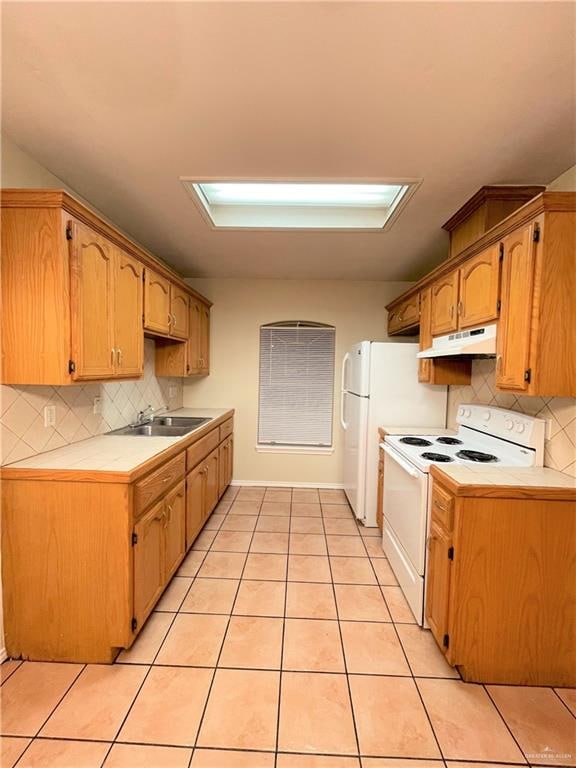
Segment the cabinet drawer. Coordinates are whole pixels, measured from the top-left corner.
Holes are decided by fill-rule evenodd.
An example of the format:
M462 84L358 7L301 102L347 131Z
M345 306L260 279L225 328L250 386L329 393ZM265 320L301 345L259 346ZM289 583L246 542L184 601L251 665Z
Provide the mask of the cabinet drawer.
M229 419L220 426L219 431L219 438L220 442L233 433L233 419Z
M184 451L173 459L169 461L140 481L135 484L134 503L134 509L135 515L138 515L157 499L178 480L184 477L186 457Z
M212 451L219 445L219 430L216 428L195 443L187 449L187 461L188 471L190 471Z
M440 526L448 533L452 532L453 528L454 510L454 498L440 486L434 484L432 496L432 522Z

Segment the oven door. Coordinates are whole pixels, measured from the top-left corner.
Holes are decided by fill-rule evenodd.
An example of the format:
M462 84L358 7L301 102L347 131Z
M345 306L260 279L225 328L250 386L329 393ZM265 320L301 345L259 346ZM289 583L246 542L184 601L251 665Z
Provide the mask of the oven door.
M409 559L415 572L423 577L425 566L425 546L426 542L428 481L427 474L417 468L387 444L382 444L385 454L384 477L384 497L383 502L384 526L391 528L396 539Z

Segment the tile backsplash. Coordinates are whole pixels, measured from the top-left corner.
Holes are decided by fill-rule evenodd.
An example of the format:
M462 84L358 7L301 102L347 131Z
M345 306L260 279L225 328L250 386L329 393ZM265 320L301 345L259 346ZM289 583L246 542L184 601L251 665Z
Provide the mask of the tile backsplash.
M183 406L183 386L181 378L156 378L154 371L154 359L155 345L153 340L145 339L145 355L144 376L139 380L101 383L87 383L64 387L38 386L1 386L0 399L0 436L1 464L7 464L124 426L134 421L138 412L150 404L155 409L167 407L172 410ZM54 427L45 427L43 410L46 405L54 405L56 409L56 422ZM97 396L101 398L101 413L94 415L94 400Z
M448 397L448 426L455 429L457 410L460 404L469 402L487 404L517 411L550 421L545 446L544 465L576 476L576 398L515 396L517 395L497 391L495 385L495 359L481 359L473 361L471 384L463 386L450 386Z

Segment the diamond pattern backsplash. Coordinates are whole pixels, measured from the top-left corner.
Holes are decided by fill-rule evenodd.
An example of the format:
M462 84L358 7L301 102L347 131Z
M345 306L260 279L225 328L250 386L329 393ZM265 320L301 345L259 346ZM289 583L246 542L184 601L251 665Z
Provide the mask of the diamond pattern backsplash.
M456 419L458 407L463 403L482 403L518 411L536 417L549 420L549 424L545 446L544 462L545 466L576 476L576 398L516 396L510 393L496 391L495 380L495 359L481 359L472 361L472 371L471 384L464 386L450 386L448 398L448 427L457 428Z
M62 387L40 386L10 386L2 385L0 394L1 464L8 464L22 459L125 426L135 421L138 412L150 404L155 409L167 408L172 410L183 406L183 387L181 378L156 378L154 371L155 343L150 339L145 339L145 353L144 375L140 380L102 383L88 383ZM46 405L54 405L56 409L56 422L54 427L45 427L43 410ZM94 400L97 396L101 398L101 413L94 415Z

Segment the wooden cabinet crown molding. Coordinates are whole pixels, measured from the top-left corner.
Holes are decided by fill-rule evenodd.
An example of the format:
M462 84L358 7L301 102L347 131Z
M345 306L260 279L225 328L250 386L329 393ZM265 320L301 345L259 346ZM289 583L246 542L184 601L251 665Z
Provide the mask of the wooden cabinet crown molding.
M208 307L212 306L212 302L190 287L175 270L120 231L115 225L108 221L64 190L60 189L16 189L9 188L1 190L0 201L0 208L47 208L62 209L141 261L144 265L152 268L171 281L188 294L194 297Z
M465 221L468 217L484 204L492 200L521 201L526 201L531 199L545 191L545 187L541 185L532 185L528 186L483 186L446 222L442 225L442 229L450 232Z
M538 195L489 230L471 245L460 253L445 260L386 306L388 312L392 311L409 298L462 264L471 257L486 249L499 241L519 227L529 222L542 213L561 212L576 212L576 192L545 192Z

